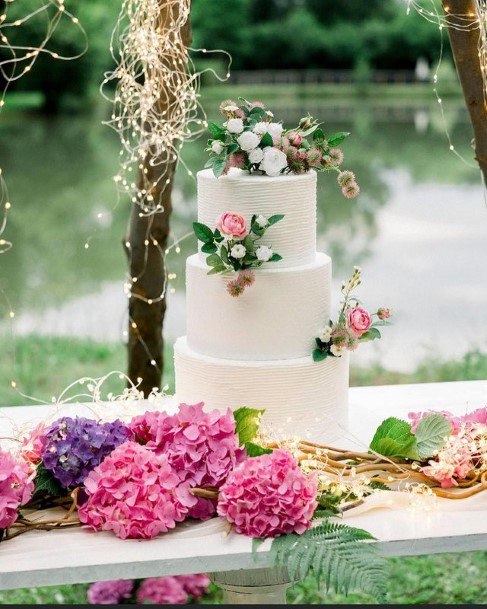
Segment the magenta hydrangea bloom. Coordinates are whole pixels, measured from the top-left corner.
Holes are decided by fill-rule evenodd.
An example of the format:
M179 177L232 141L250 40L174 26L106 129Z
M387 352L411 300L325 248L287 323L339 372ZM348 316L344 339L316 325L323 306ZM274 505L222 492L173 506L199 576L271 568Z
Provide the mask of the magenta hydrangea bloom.
M278 449L272 453L253 458L248 458L230 474L220 490L218 504L218 514L233 524L237 533L256 538L275 537L282 534L303 533L311 526L311 519L317 504L317 482L314 476L305 476L299 467L297 462L287 450Z
M205 574L196 574L192 575L180 575L175 577L182 585L187 594L194 600L198 600L207 593L210 583L209 577Z
M52 424L46 433L42 450L42 460L44 465L65 488L71 488L81 485L90 472L108 455L118 446L125 442L132 434L129 428L119 420L103 423L95 420L82 417L63 417Z
M89 604L102 605L120 604L123 601L129 599L132 594L134 587L134 580L111 580L113 581L98 582L91 584L87 593L87 599Z
M175 527L176 523L184 520L188 509L181 503L177 490L180 480L165 456L129 440L117 448L97 467L87 477L84 484L87 499L78 510L80 521L97 530L112 530L119 538L152 538Z
M161 578L148 578L143 581L137 591L136 597L139 604L147 603L160 604L169 604L173 605L180 604L185 604L188 596L181 582L175 577L170 576Z
M0 449L0 529L5 529L13 525L18 516L18 511L19 507L26 504L32 496L34 488L34 484L33 480L35 472L27 462L18 460L9 452Z
M196 487L220 487L237 464L245 458L245 451L239 447L238 437L235 433L235 420L230 409L225 414L217 410L204 412L202 403L194 405L181 404L177 413L173 416L163 412L148 412L132 420L131 426L136 438L157 452L166 455L169 463L178 474L182 483L181 491L186 489L185 503L190 506L189 516L200 519L211 517L216 512L216 501L194 497L186 490Z

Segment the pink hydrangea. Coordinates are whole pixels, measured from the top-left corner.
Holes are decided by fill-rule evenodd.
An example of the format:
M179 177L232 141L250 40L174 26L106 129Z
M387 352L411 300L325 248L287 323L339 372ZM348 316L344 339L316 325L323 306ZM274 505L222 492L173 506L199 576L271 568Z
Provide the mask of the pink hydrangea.
M89 604L104 605L121 604L122 601L129 599L132 594L134 586L134 580L110 580L112 581L97 582L90 585L87 592L87 599Z
M192 575L180 575L175 577L181 584L186 592L193 600L197 600L207 593L210 583L209 577L205 574L196 574Z
M448 438L445 445L437 454L434 460L430 460L428 466L423 467L421 471L426 475L437 480L440 484L442 488L448 488L458 484L456 479L464 479L473 468L472 456L471 452L470 441L467 434L462 431L457 435L453 435Z
M33 464L38 464L42 459L42 454L45 444L47 427L45 423L41 422L28 433L22 440L22 445L21 449L22 457L27 461Z
M275 537L281 534L297 533L302 535L311 525L311 518L316 507L317 483L315 476L305 476L298 466L297 462L288 451L279 449L272 453L253 458L248 458L230 474L220 490L218 504L218 514L233 524L237 532L251 537L260 538Z
M26 504L32 497L34 486L33 480L35 472L26 461L16 459L11 453L0 449L0 529L5 529L13 525L18 516L18 508Z
M168 462L166 456L129 440L118 447L98 466L89 474L84 483L87 499L78 510L81 521L96 530L112 530L119 538L152 538L171 529L187 515L187 510L178 491L179 477Z
M244 450L239 447L238 438L235 433L235 421L230 409L225 414L217 410L204 412L202 403L194 405L181 404L177 413L173 416L163 412L149 412L132 420L131 428L140 440L146 442L148 447L166 456L169 463L178 474L182 483L182 488L187 490L194 487L220 487L234 468L245 456ZM216 506L213 500L193 497L188 491L184 503L190 506L189 516L196 518L208 518L216 512Z
M185 604L188 596L181 582L175 577L169 577L159 578L148 578L143 581L137 591L136 598L138 604L150 603L155 604L168 604L172 605L181 604Z

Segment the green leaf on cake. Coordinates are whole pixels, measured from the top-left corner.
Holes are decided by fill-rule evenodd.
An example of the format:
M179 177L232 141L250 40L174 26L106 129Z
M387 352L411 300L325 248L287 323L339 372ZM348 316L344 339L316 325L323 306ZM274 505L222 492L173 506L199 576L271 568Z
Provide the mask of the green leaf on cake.
M269 262L277 262L281 260L282 260L282 256L276 253L275 252L269 260Z
M431 457L444 446L446 438L451 434L452 428L450 423L443 415L436 413L428 416L422 419L417 426L415 434L417 443L417 447L419 456L424 459Z
M229 258L228 256L228 252L226 248L227 247L221 247L220 253L221 259L225 264L230 264Z
M217 251L217 246L213 243L204 243L201 249L202 252L205 253L209 254L216 253Z
M212 243L214 239L213 231L207 226L201 223L197 222L193 222L193 229L196 236L198 240L204 243Z
M243 241L242 243L246 249L250 253L254 252L255 247L254 242L250 235L247 235Z
M371 327L366 333L362 334L359 338L360 342L366 342L381 338L381 334L379 330L375 327Z
M216 228L213 234L214 234L214 240L218 242L220 242L224 239L223 238L220 231L217 229Z
M260 422L265 410L254 409L246 407L242 407L232 412L236 423L236 433L238 436L240 445L245 445L255 439L260 427Z
M239 150L239 146L237 143L233 142L227 148L227 154L229 155L234 153L238 151Z
M273 450L269 448L265 448L258 445L252 442L247 442L245 445L246 452L249 457L257 457L265 454L269 454L273 452Z
M217 254L212 254L206 258L206 261L207 265L212 267L223 266L221 257Z
M227 270L227 268L223 266L218 266L210 269L207 273L207 275L213 275L223 273Z
M273 215L268 218L268 222L269 226L271 226L282 220L285 217L284 214L275 214L277 215Z
M327 138L328 145L331 147L335 147L340 145L350 134L349 132L339 132L334 134Z
M411 425L405 421L398 419L394 417L390 417L382 422L376 431L369 448L369 450L387 457L399 457L411 459L419 459L416 436L411 433Z
M269 133L265 133L262 138L261 140L261 144L264 148L269 146L271 147L274 145L272 137Z
M329 355L327 351L323 351L320 349L314 349L313 352L313 359L315 362L319 362L325 360L328 356Z
M225 134L225 128L215 123L216 122L209 121L208 124L208 128L211 133L215 139L219 139L224 138Z
M226 158L215 157L214 159L213 157L212 167L214 176L218 178L222 175L225 169L227 161Z

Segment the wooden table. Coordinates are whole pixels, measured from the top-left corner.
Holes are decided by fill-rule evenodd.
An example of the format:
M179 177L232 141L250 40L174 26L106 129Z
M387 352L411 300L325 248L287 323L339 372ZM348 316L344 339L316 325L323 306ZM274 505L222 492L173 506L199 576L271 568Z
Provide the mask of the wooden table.
M285 573L270 568L267 550L271 542L263 544L256 556L252 555L250 539L234 534L227 535L223 524L218 518L205 523L180 525L177 530L150 541L120 540L110 533L95 533L80 529L51 532L31 532L0 545L0 589L56 585L128 578L139 578L204 572L211 573L214 581L224 589L225 603L283 603L288 583ZM462 502L455 503L452 510L417 515L409 509L373 510L347 520L351 525L364 528L375 536L384 555L394 556L466 551L487 549L487 495L474 509L462 514ZM450 410L459 414L487 405L487 381L353 388L350 392L350 431L355 443L367 445L375 428L387 415L406 417L409 411L434 409ZM40 417L47 407L30 406L0 409L0 415L19 422ZM4 417L0 422L0 435L4 435L8 423Z

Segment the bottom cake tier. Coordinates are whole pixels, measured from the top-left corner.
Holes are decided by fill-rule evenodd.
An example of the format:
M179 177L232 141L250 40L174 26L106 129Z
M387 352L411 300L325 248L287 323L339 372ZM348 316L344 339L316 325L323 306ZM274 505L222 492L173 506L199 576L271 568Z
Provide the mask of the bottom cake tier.
M204 402L206 409L216 408L222 410L229 408L234 410L243 406L265 409L263 424L265 431L278 435L290 435L326 442L336 440L345 435L348 421L349 354L339 358L330 358L318 363L314 362L311 356L296 359L265 361L245 361L222 359L199 354L188 347L186 337L177 339L174 350L176 390L176 397L180 402L189 403Z

